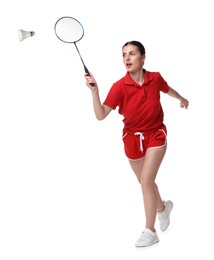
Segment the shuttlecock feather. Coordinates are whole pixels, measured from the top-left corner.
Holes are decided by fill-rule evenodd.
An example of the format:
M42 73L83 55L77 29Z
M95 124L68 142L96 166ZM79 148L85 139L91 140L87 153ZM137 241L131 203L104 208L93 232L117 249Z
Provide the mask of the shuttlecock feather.
M22 41L26 39L27 38L31 37L35 35L35 32L33 31L27 31L20 29L18 31L19 40Z

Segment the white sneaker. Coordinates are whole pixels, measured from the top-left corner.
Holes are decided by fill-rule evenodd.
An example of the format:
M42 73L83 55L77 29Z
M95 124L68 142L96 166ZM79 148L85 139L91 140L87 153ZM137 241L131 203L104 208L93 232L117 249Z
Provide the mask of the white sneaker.
M135 246L138 247L143 247L150 246L154 244L159 242L159 239L156 233L157 232L154 232L147 228L145 228L141 235L141 237L136 241Z
M168 200L169 201L163 201L165 206L165 208L163 212L158 212L158 216L160 223L160 227L161 231L165 231L168 227L170 223L170 214L172 210L173 206L173 205L172 201Z

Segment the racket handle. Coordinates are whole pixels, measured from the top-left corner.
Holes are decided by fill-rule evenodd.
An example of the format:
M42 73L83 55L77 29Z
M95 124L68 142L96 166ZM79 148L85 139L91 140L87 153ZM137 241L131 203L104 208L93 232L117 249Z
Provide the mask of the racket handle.
M84 64L85 73L88 75L86 76L90 76L90 74L86 66ZM90 86L95 86L95 83L90 83L89 82Z

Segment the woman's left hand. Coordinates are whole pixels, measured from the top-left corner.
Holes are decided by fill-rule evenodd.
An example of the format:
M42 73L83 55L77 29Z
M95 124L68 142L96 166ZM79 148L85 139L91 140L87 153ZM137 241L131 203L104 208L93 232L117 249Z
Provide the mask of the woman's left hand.
M189 101L186 99L182 97L180 100L180 107L183 108L187 109L189 105Z

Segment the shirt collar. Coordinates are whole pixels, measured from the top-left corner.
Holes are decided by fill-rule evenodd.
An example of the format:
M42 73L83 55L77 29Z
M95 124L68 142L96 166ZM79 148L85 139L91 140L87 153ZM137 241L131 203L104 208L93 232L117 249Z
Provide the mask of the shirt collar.
M138 86L140 85L136 83L131 77L128 72L127 72L124 78L124 82L126 85L133 86ZM143 85L144 85L148 83L154 79L154 78L152 74L152 73L149 72L144 69L143 69L145 77L144 75L144 81Z

